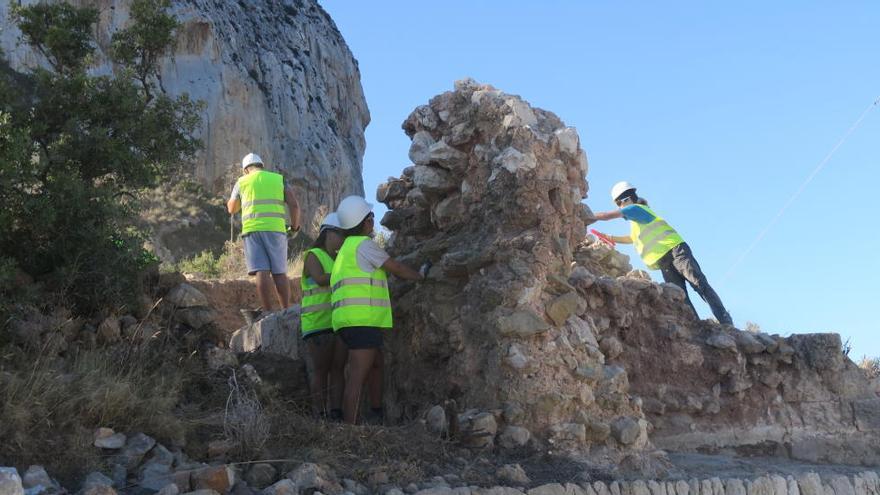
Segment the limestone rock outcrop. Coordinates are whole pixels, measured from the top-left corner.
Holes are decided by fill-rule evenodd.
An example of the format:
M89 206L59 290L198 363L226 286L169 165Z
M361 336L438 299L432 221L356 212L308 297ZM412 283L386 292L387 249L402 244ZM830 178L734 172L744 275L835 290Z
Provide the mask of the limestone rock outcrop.
M161 62L161 83L170 95L187 94L206 103L201 134L205 147L194 165L193 174L213 193L227 195L239 171L238 162L249 151L257 152L271 167L283 173L299 194L306 226L321 204L332 208L345 195L362 193L362 160L365 148L364 131L370 118L362 90L358 65L331 18L315 0L251 0L244 2L209 0L172 0L172 12L181 23L173 52ZM113 70L104 54L113 33L128 23L131 0L76 0L74 4L97 6L101 14L97 29L98 51L93 71L107 74ZM12 67L18 70L42 64L41 57L21 40L21 34L9 20L9 2L0 2L0 49Z

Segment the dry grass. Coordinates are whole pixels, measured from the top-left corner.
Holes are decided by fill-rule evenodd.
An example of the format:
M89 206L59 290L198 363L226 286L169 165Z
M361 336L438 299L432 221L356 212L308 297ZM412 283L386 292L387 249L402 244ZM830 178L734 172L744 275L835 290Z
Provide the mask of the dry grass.
M165 266L165 271L171 272L175 271L205 279L240 279L248 277L244 254L243 240L239 239L235 241L226 241L219 257L209 250L204 251L190 258L185 259L176 264Z
M224 245L223 253L220 256L217 263L221 279L238 279L247 277L247 270L244 253L244 242L241 238L235 241L227 241Z
M316 420L306 414L298 412L300 406L292 404L284 406L276 403L268 410L273 426L273 434L266 447L267 453L275 458L286 458L294 461L288 468L295 467L296 462L314 462L328 465L340 475L366 483L373 472L382 471L398 484L420 481L441 473L438 467L451 464L463 451L454 444L427 433L423 425L416 423L390 427L380 426L353 426Z
M264 451L266 458L291 460L288 465L278 466L281 471L295 468L299 462L312 462L328 465L341 477L346 477L368 484L372 473L382 471L398 486L452 473L458 475L467 483L482 486L491 486L498 483L494 474L500 466L510 463L521 464L532 479L532 486L553 481L572 480L584 475L590 466L579 460L541 450L522 449L506 450L463 448L455 441L429 434L424 425L417 421L395 426L353 426L316 420L300 412L306 410L306 405L272 403L266 411L272 421L272 435ZM589 478L599 478L604 475L597 469Z
M745 331L757 334L758 333L762 333L762 329L759 324L749 321L746 324L744 329Z
M880 357L870 358L864 355L858 364L861 369L865 371L869 378L876 378L880 377Z
M9 346L3 349L2 371L0 375L0 422L0 456L5 462L18 465L41 464L49 466L63 480L77 481L83 473L100 466L103 461L100 450L92 447L93 433L97 427L106 426L125 432L145 432L168 444L182 441L185 435L185 424L175 415L186 368L161 342L154 341L136 349L123 344L115 348L75 351L66 359L50 359L41 353L29 355L20 348Z
M227 400L224 413L224 432L228 440L233 441L243 455L258 453L268 440L270 432L270 425L256 392L245 384L240 382L234 369L228 381L230 391Z
M210 251L206 251L173 265L165 265L163 269L167 271L177 271L189 275L194 275L198 278L227 280L232 279L243 279L248 277L244 251L243 240L239 239L235 241L226 241L222 252L218 257ZM305 250L311 245L312 239L301 234L291 242L287 267L288 276L292 278L300 277L303 267Z
M303 251L296 254L293 258L288 260L288 264L287 271L288 278L298 278L302 275L304 267L305 251Z

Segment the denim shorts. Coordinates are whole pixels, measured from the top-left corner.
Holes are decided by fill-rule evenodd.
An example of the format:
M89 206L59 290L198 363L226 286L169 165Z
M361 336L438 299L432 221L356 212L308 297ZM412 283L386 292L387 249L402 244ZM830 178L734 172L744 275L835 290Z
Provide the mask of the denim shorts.
M271 271L272 275L287 274L287 261L288 245L286 233L262 231L248 233L244 238L244 249L248 274L253 276L256 272L265 271Z

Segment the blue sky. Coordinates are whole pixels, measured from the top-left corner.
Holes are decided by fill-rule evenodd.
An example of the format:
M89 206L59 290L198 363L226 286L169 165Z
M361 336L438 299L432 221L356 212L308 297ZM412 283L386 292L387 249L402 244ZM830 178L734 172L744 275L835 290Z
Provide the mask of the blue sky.
M371 115L364 166L366 196L373 197L377 185L406 167L409 141L399 126L411 110L466 75L523 97L534 105L554 112L578 131L590 161L588 204L596 211L611 208L607 190L619 179L635 183L654 208L682 233L739 326L751 320L773 334L836 331L852 344L851 357L880 354L880 324L874 311L880 295L880 234L871 212L880 178L880 108L875 108L751 254L723 281L725 273L863 111L880 95L880 2L522 2L458 1L430 2L322 0L360 64L363 85ZM623 220L599 225L602 230L620 235L629 229ZM711 316L700 300L701 316ZM644 267L633 255L633 266Z

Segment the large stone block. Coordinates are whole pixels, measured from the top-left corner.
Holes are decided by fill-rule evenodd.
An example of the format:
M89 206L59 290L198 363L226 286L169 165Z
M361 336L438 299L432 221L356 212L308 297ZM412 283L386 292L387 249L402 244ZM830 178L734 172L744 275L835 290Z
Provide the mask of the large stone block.
M24 491L21 478L16 468L11 467L0 467L0 495L24 495Z
M797 476L797 482L800 495L824 495L824 490L821 479L818 474L811 472Z
M545 320L532 311L528 310L522 310L499 318L498 323L498 327L501 334L505 335L521 337L528 337L548 330L550 326Z
M250 325L242 327L233 334L230 340L230 348L236 352L258 352L277 355L295 359L299 359L300 325L300 305L295 305L283 311L273 313Z
M182 283L175 287L165 296L165 300L169 303L179 308L202 307L209 305L206 295L188 283Z

